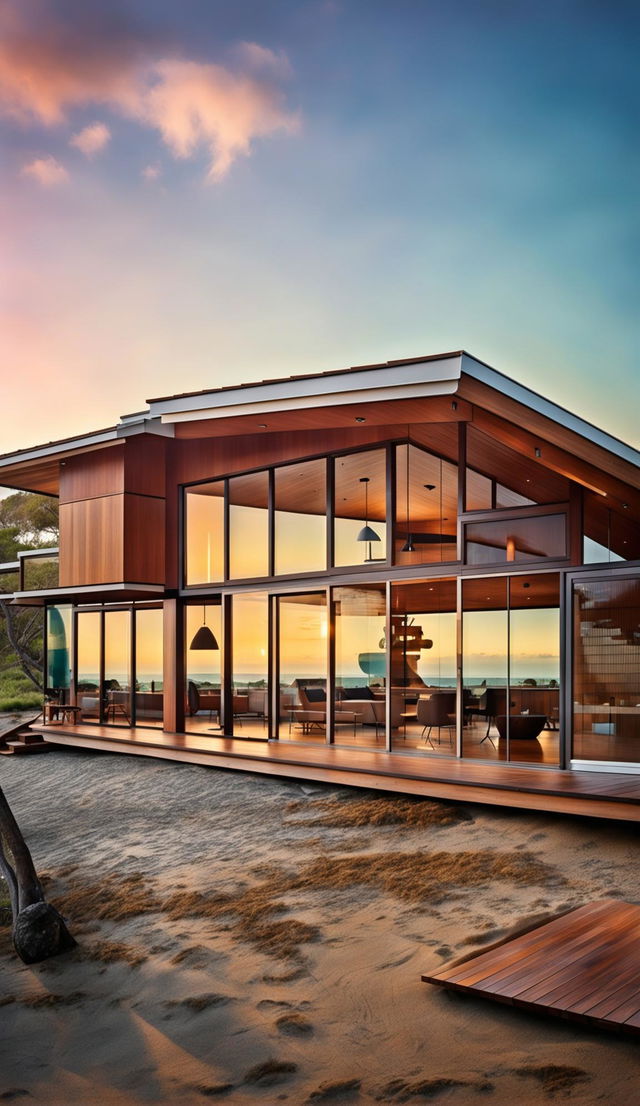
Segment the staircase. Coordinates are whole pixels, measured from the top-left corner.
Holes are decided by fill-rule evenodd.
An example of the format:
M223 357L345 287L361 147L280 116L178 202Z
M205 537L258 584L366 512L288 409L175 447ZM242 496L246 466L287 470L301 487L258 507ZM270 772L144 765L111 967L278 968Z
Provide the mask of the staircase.
M27 722L21 722L11 729L4 732L0 738L0 755L6 756L31 754L49 751L53 747L50 743L43 739L41 735L32 731L29 726L38 719L34 718Z

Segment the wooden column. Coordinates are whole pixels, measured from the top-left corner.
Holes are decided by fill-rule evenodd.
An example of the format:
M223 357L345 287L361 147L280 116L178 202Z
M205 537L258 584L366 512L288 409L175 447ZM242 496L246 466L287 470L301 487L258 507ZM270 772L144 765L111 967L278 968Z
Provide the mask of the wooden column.
M163 677L164 699L163 728L165 732L184 732L185 720L185 686L184 614L183 605L177 598L163 601Z

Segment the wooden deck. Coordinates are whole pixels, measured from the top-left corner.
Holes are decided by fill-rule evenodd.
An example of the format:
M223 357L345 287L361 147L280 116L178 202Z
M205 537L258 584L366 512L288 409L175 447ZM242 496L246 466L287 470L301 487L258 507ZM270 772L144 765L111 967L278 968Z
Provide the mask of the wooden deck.
M31 727L52 743L71 746L147 756L238 770L355 786L428 797L636 822L640 820L640 776L631 774L570 771L466 761L450 757L395 753L372 749L345 749L333 746L242 739L202 734L168 734L158 729L81 725L39 725Z
M461 964L421 977L425 982L487 998L533 1011L634 1034L640 1034L640 906L606 898L574 910Z

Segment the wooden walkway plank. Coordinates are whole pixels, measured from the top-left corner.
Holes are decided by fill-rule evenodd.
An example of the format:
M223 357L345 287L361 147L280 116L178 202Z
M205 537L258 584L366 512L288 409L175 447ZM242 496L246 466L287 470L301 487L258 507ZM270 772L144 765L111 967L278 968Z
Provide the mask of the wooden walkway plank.
M126 753L263 773L343 783L429 797L636 822L640 820L640 775L578 771L474 762L446 756L435 756L331 745L230 737L205 733L171 734L158 729L108 726L85 723L69 727L36 725L32 728L53 743Z
M498 948L479 953L465 964L422 976L424 981L537 1012L631 1033L640 1032L640 905L608 899L573 910L505 943Z

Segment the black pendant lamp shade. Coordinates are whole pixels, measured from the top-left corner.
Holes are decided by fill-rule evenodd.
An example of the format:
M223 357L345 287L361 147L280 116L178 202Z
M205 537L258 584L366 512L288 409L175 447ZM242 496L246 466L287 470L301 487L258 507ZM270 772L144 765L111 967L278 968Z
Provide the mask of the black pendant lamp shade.
M206 606L203 606L203 625L198 629L191 642L190 647L191 650L219 650L219 645L212 631L206 624Z
M368 523L368 489L369 477L360 478L360 482L365 484L365 526L359 532L356 539L359 542L364 542L369 543L382 541L377 533Z

